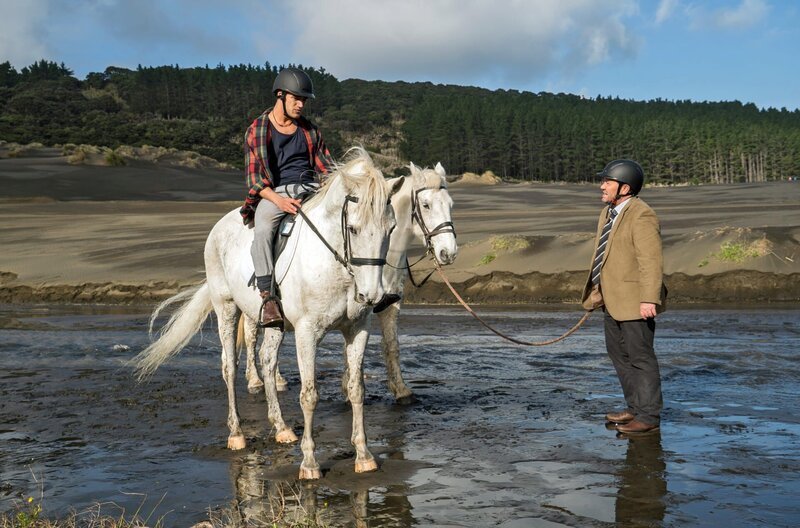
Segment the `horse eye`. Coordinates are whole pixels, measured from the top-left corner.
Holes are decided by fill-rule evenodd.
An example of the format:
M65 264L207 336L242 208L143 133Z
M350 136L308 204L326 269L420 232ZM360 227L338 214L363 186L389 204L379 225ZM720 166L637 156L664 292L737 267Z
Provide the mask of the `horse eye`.
M358 234L358 230L356 227L352 226L348 226L348 230L350 233L350 234L354 235L354 236Z
M429 210L430 208L430 204L428 203L423 202L422 205L423 209Z

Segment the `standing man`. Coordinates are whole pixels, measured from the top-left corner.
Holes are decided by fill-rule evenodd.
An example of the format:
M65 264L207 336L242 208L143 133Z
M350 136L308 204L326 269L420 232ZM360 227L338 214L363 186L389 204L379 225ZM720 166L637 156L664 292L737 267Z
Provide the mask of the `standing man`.
M610 162L600 173L602 201L609 206L603 209L598 224L594 256L582 299L584 308L591 310L602 306L605 313L604 326L607 352L614 365L623 390L627 408L621 412L611 412L605 416L608 422L616 424L616 431L627 434L645 433L658 430L663 403L658 362L653 349L656 315L664 309L666 289L663 285L663 263L659 221L655 213L638 195L643 185L644 174L640 165L633 160L621 159Z
M248 186L248 194L240 211L246 225L254 222L254 239L251 250L255 271L256 284L263 300L259 322L261 326L282 327L283 320L273 286L273 265L272 244L275 231L282 217L288 214L295 214L300 206L298 195L318 187L318 174L327 174L332 166L330 154L316 126L301 115L306 101L315 98L311 78L303 71L296 68L284 68L276 78L272 87L277 103L254 120L246 131L244 145L246 182Z

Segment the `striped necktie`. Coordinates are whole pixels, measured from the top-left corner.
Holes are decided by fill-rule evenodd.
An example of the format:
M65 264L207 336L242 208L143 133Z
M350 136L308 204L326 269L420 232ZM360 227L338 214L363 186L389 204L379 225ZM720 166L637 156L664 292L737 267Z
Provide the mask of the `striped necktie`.
M598 244L592 266L591 279L592 284L595 285L599 284L600 280L600 273L603 261L604 253L605 249L614 220L618 213L614 208L609 207L607 222L604 224Z

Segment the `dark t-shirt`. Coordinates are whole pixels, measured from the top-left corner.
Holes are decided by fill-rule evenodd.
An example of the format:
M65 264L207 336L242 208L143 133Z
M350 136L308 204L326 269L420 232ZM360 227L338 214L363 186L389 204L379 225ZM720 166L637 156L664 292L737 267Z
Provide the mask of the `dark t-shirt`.
M274 187L290 184L314 182L316 177L310 164L307 141L301 128L297 127L295 133L290 135L282 134L273 128L269 145L268 157L270 168L274 181L272 182Z

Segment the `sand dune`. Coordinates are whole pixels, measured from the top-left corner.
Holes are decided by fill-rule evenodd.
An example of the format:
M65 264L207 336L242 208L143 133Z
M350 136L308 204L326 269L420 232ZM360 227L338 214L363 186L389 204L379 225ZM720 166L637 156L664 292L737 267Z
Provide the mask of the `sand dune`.
M138 160L122 167L71 165L53 149L38 149L22 157L0 160L0 302L64 301L69 302L152 302L203 278L202 248L209 229L224 213L237 207L245 191L240 171L167 166ZM679 302L750 302L797 301L800 297L800 182L695 187L647 188L640 195L655 208L662 222L666 274L672 300ZM460 249L458 260L446 270L468 299L477 302L575 302L585 279L597 216L602 206L596 186L493 182L490 186L470 178L450 185ZM453 302L436 277L420 290L406 289L409 302ZM415 272L420 274L431 266L423 261Z

